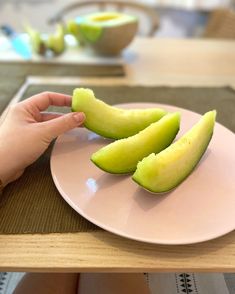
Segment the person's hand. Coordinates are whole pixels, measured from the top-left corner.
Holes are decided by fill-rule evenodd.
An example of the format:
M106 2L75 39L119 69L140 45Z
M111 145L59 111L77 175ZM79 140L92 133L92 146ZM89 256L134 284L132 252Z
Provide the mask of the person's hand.
M85 113L70 113L66 114L50 113L43 112L51 105L60 106L71 106L71 96L57 93L45 92L27 99L13 106L10 106L8 111L4 117L2 117L0 124L0 178L5 186L10 182L15 180L22 175L26 167L34 162L47 148L52 140L61 134L76 127L81 126L85 119Z

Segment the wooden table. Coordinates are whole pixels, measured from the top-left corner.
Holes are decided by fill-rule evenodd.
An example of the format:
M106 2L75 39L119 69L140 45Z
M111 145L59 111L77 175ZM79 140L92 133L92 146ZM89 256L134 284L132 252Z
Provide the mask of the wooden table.
M5 271L21 271L74 272L164 272L176 271L213 272L235 272L235 231L217 239L199 244L180 246L168 246L147 244L126 239L107 232L100 231L91 233L32 235L0 235L0 270ZM229 85L235 87L235 41L183 40L137 39L125 54L127 74L126 78L78 79L84 83L97 83L157 85L179 85L184 86L195 85L218 85Z

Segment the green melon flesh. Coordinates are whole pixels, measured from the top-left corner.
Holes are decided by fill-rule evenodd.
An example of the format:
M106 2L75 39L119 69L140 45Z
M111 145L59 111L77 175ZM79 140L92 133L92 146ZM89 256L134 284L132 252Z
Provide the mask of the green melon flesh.
M152 123L157 121L161 118L167 113L165 110L157 108L143 109L134 109L130 110L117 108L109 105L100 100L95 98L93 91L89 89L78 88L73 91L72 106L72 111L77 111L84 112L86 116L85 127L100 135L104 137L115 139L120 139L128 137L136 134L148 126Z
M212 138L216 114L216 110L205 113L197 124L196 124L185 134L177 141L164 150L157 154L151 154L138 163L137 168L133 176L133 180L146 189L154 193L167 192L174 188L182 182L192 171L200 160L206 150L211 139Z
M58 24L56 30L55 34L52 34L48 36L48 39L46 43L49 49L50 49L56 54L60 54L64 51L66 46L65 44L64 33L64 29L62 25Z
M80 30L80 34L86 39L84 40L94 43L100 39L110 28L128 24L135 22L137 22L137 18L133 16L127 15L122 13L114 12L99 12L97 13L93 13L86 16L80 17L78 19L78 25ZM109 33L112 34L113 30ZM124 37L123 35L122 33L122 37Z
M35 53L44 55L46 51L46 46L44 42L41 37L41 34L30 26L31 25L26 25L25 28L26 32L29 36L30 42L32 46L32 48Z
M64 29L62 25L58 24L56 28L56 32L53 34L48 34L46 39L41 33L34 29L29 25L25 25L25 29L29 36L31 45L32 45L33 51L41 55L46 55L49 48L55 55L61 54L65 49L66 45L65 46L64 33Z
M174 139L179 130L180 118L180 113L172 113L165 116L157 122L153 123L149 126L135 135L124 139L118 140L102 148L98 151L92 155L91 159L98 167L107 172L111 173L120 174L127 173L135 171L138 162L148 155L153 152L157 153L169 146Z

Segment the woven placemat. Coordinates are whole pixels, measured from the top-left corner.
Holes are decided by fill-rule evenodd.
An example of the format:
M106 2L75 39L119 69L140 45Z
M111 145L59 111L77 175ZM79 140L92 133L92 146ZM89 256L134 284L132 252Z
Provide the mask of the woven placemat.
M10 77L13 75L19 77L32 75L37 76L37 75L42 76L95 76L93 77L102 76L121 76L125 75L124 68L122 64L112 64L108 65L102 64L71 64L65 63L61 64L57 63L47 63L39 62L41 63L19 62L2 62L0 65L0 71L1 75L4 75Z
M9 97L12 98L19 88L24 82L27 76L62 76L71 77L69 76L78 77L98 77L125 76L125 71L123 65L109 65L79 64L37 63L30 63L8 62L2 62L0 65L0 114L6 106L9 101Z
M50 172L50 153L52 148L52 144L45 154L40 159L27 169L23 176L18 180L6 187L0 202L0 234L40 233L69 232L81 232L97 230L98 228L83 218L77 213L64 201L55 187ZM93 89L98 97L102 97L104 101L112 104L130 102L156 102L174 105L202 113L212 109L217 109L218 113L218 121L233 131L235 131L235 121L234 117L235 109L235 91L228 87L220 88L180 88L158 87L143 87L137 86L133 87L123 86L93 86L87 86ZM47 90L61 92L71 94L73 89L79 85L64 86L52 85L29 86L23 98L27 97L39 92Z

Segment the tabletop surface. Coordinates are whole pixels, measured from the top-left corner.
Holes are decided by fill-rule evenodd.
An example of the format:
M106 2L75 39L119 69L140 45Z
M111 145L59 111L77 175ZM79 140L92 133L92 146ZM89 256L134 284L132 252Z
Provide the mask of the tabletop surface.
M229 272L235 272L235 231L219 238L199 244L175 246L168 246L148 244L126 239L104 231L88 233L76 233L36 235L0 235L0 270L21 271L94 272L121 272L168 272L172 271ZM197 40L181 40L145 39L137 38L128 50L124 53L124 57L127 76L114 78L73 78L73 80L79 80L83 83L112 84L122 84L186 86L220 86L229 85L235 88L235 41ZM34 82L42 82L46 78L34 77ZM49 82L53 83L54 78L50 77ZM17 100L16 96L13 102Z

